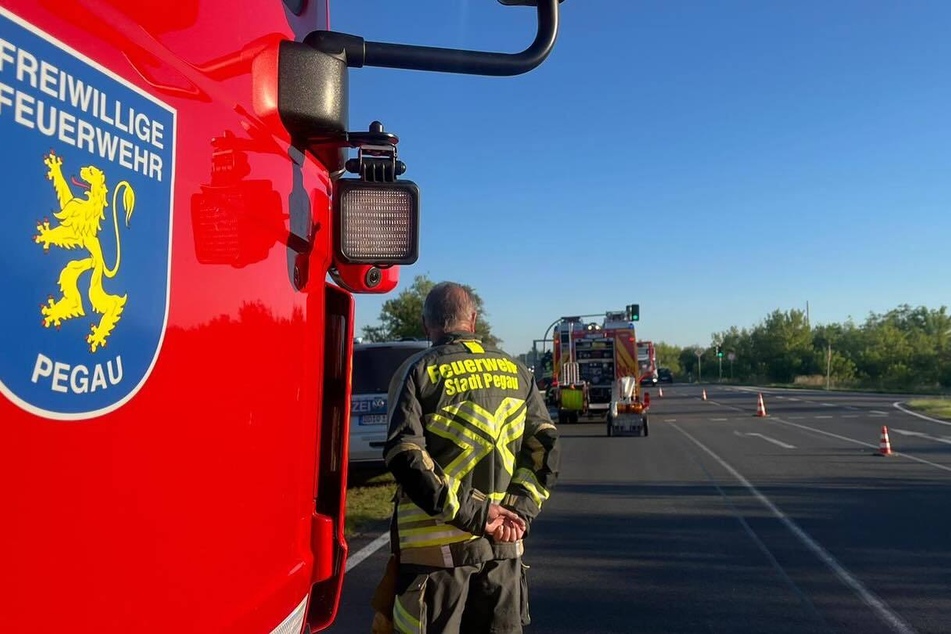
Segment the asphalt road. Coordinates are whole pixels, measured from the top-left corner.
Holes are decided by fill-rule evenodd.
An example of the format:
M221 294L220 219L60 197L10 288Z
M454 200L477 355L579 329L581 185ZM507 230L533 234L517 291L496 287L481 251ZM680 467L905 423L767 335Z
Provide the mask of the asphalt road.
M705 402L698 386L665 386L663 399L653 390L650 437L607 438L603 423L561 426L564 448L561 479L526 542L533 624L525 631L542 633L717 632L948 632L951 623L951 426L910 415L892 406L900 397L807 391L763 390L768 417L756 418L757 391L709 386ZM330 632L368 632L372 616L368 602L385 563L385 546L348 571L339 618ZM887 425L894 456L878 456L881 427ZM352 555L375 536L353 540Z

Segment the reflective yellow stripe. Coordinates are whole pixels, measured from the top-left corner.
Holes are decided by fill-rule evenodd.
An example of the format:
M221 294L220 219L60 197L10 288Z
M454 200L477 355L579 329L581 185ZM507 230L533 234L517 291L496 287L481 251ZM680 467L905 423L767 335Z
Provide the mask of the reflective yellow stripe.
M402 604L400 597L397 596L394 603L393 618L393 622L396 629L403 634L419 634L421 631L421 624L419 620L414 617Z
M401 536L408 538L419 537L426 537L441 536L448 537L453 539L458 538L468 539L472 534L447 524L441 523L431 526L427 526L407 529L403 531Z
M461 342L472 354L484 354L485 351L482 345L476 341L466 340Z
M435 521L435 518L424 511L412 503L402 503L398 509L398 519L400 525L423 521Z
M453 442L462 449L461 453L444 467L444 472L449 476L455 479L460 479L470 472L475 465L492 451L494 444L480 435L449 418L436 413L427 426L428 431Z
M503 428L496 443L500 455L502 459L503 465L507 474L512 475L515 468L515 456L508 445L522 436L524 432L524 425L526 418L526 410L523 408L520 413L510 420L508 425Z
M448 490L444 508L440 518L444 521L452 521L456 516L460 507L460 503L458 497L458 490L462 482L456 479L446 477L446 483Z
M437 526L413 529L400 529L400 548L416 548L447 545L453 543L473 540L479 537L451 526L442 524Z
M459 510L458 493L460 482L456 481L450 485L451 502L446 502L451 506L439 516L431 516L409 500L400 503L397 510L397 529L401 547L412 547L435 546L473 539L478 537L448 524L446 517L451 513L451 519L455 517Z
M512 479L512 483L518 484L525 488L536 505L540 508L545 500L551 495L545 488L541 486L533 472L524 468L519 468Z

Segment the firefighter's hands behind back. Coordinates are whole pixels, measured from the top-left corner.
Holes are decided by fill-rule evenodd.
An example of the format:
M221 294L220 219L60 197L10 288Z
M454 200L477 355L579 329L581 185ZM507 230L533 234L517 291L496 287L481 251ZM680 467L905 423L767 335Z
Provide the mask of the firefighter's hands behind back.
M516 513L495 503L489 505L488 518L485 528L485 534L492 536L495 541L504 542L514 542L519 540L523 536L526 529L526 525L523 519Z
M524 538L527 529L521 527L510 520L506 520L491 536L495 542L504 543L514 543Z

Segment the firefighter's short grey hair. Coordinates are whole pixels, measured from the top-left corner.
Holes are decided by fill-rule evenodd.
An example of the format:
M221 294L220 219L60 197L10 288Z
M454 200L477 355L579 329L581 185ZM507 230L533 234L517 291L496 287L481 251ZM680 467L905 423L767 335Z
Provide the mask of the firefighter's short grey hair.
M425 325L429 328L437 328L444 331L450 331L466 324L471 318L476 309L474 301L469 291L462 285L452 282L440 282L433 287L426 297L423 308L423 318Z

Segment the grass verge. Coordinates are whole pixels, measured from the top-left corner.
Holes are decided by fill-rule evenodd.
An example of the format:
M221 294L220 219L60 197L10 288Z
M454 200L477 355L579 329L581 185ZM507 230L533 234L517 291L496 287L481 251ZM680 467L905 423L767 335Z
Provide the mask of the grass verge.
M931 399L912 399L907 402L907 406L911 409L930 416L947 419L951 420L951 399L941 398L935 398Z
M345 528L345 536L349 538L369 530L384 530L392 511L392 499L395 489L395 481L389 472L371 477L354 477L355 485L349 488L347 494L347 504Z

